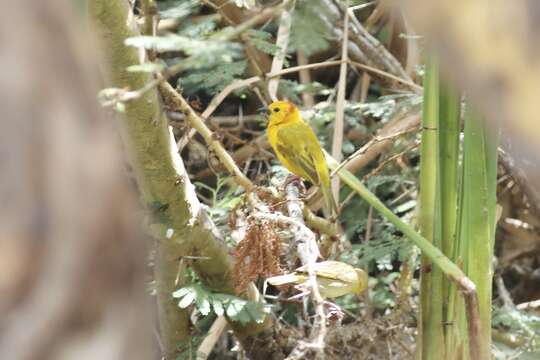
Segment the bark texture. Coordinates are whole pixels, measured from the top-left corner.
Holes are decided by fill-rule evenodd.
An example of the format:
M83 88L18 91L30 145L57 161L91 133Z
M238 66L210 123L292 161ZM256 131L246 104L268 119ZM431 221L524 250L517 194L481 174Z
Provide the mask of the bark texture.
M151 215L151 227L158 238L155 254L155 275L161 336L166 358L173 359L183 350L181 345L190 337L190 327L188 313L178 308L177 302L170 294L181 285L177 281L180 267L190 264L209 288L217 292L234 293L232 274L233 264L232 257L216 228L202 209L185 169L166 119L161 111L157 89L151 89L138 98L125 103L125 114L120 121L121 134L134 171L143 201ZM121 0L95 0L90 3L90 13L100 34L108 69L110 86L135 90L140 89L152 79L147 74L128 72L126 67L142 62L139 50L124 46L125 38L138 35L127 1ZM247 352L254 358L272 358L279 353L279 347L274 345L270 318L263 324L250 324L243 326L231 322L236 335L242 342Z

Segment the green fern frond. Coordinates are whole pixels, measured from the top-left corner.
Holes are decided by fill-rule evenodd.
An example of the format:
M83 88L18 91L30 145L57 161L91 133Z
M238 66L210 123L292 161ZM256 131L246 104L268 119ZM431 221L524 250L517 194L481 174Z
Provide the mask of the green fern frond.
M302 84L294 80L282 79L279 82L279 91L280 95L287 98L296 103L302 103L300 98L301 94L308 93L316 95L325 95L329 93L329 89L325 86L318 82L314 82L306 84Z
M180 84L184 90L188 95L193 94L199 91L204 91L212 95L222 90L226 86L243 74L246 68L246 61L236 61L229 63L221 63L212 68L200 69L196 71L192 71L189 75L181 78Z
M211 18L207 18L209 19L198 21L186 21L182 27L178 31L178 35L184 36L193 39L203 40L206 37L212 35L216 31L217 27L216 19Z
M289 49L303 51L307 56L328 49L330 44L329 41L331 35L325 22L322 20L320 15L328 11L322 1L318 0L298 0L296 6L295 11L293 15Z
M248 37L249 36L251 44L260 51L273 56L277 55L282 50L278 46L271 42L272 36L271 34L265 31L252 29L247 32Z
M161 1L157 3L159 10L159 15L161 19L165 19L169 18L180 19L184 18L194 13L198 10L199 6L199 1L195 0L186 0L184 1Z
M179 299L178 306L183 309L188 307L194 305L204 317L213 313L219 316L226 314L232 320L245 324L254 321L260 324L264 319L267 312L268 312L267 305L252 301L245 300L232 295L220 293L214 293L203 286L199 284L193 284L180 288L172 294L173 297Z

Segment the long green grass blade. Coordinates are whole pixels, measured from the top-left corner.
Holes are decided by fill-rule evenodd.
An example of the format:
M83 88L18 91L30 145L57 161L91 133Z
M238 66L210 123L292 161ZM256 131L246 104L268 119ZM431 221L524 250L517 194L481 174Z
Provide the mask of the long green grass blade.
M420 184L418 216L418 223L420 234L435 245L438 249L442 249L441 232L442 228L441 219L440 166L439 161L439 72L436 60L431 58L427 61L424 79L424 90L422 124L421 159L420 168ZM443 313L444 305L443 290L444 278L440 269L433 267L430 258L422 255L420 295L420 309L417 342L418 352L418 358L426 359L445 358L445 346L443 326Z
M443 253L449 256L453 256L456 239L456 232L458 208L459 152L460 120L460 98L459 94L446 84L441 82L439 106L439 150L441 207L441 223L442 221L441 237Z
M441 82L439 98L439 131L438 135L439 145L439 185L438 192L440 196L441 243L443 253L455 263L458 259L456 251L459 247L456 236L458 213L459 183L460 178L459 167L459 157L460 149L459 145L460 129L460 98L459 93L455 91L447 84ZM454 359L463 356L463 350L455 345L461 342L455 338L460 335L454 330L456 301L458 301L456 285L444 278L442 280L444 304L443 305L445 342L447 358Z
M453 280L461 281L466 277L462 270L457 266L429 241L418 233L413 227L402 220L381 202L379 198L372 193L354 174L342 168L336 173L343 181L346 184L376 210L393 224L399 230L417 246L418 246L423 253L430 258L435 265L441 268L447 277ZM326 154L326 159L330 169L333 170L338 169L339 163L334 159L330 155Z
M464 272L428 240L417 232L413 227L402 220L382 203L377 196L370 192L360 180L354 174L342 168L336 172L342 180L346 184L376 210L389 221L418 247L419 247L424 256L428 257L436 267L440 268L444 274L449 280L457 282L461 284L467 284L471 281L465 276ZM326 159L331 170L335 170L339 167L339 163L334 159L330 155L326 154ZM469 319L465 318L464 322L468 324ZM471 334L472 327L467 329Z
M496 194L497 142L495 137L489 134L484 122L468 108L465 119L464 138L463 173L463 187L461 204L463 208L461 221L460 238L464 263L464 269L477 288L480 313L480 327L482 340L483 353L489 353L491 345L491 308L493 267L492 266L494 239Z

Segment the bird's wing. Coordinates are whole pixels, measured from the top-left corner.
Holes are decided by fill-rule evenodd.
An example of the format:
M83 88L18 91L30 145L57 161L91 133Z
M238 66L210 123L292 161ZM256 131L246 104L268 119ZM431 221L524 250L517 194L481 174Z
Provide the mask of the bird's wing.
M317 139L311 128L306 124L301 122L285 126L278 130L277 137L277 143L276 148L300 174L296 174L305 178L313 184L317 185L320 184L316 161L317 151L321 152Z

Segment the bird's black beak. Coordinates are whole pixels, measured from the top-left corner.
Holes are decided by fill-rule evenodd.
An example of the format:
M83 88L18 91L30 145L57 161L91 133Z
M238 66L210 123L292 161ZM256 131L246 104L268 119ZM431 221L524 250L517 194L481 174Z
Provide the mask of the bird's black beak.
M267 106L263 106L261 107L256 110L257 114L263 115L268 114L269 111L268 110Z

